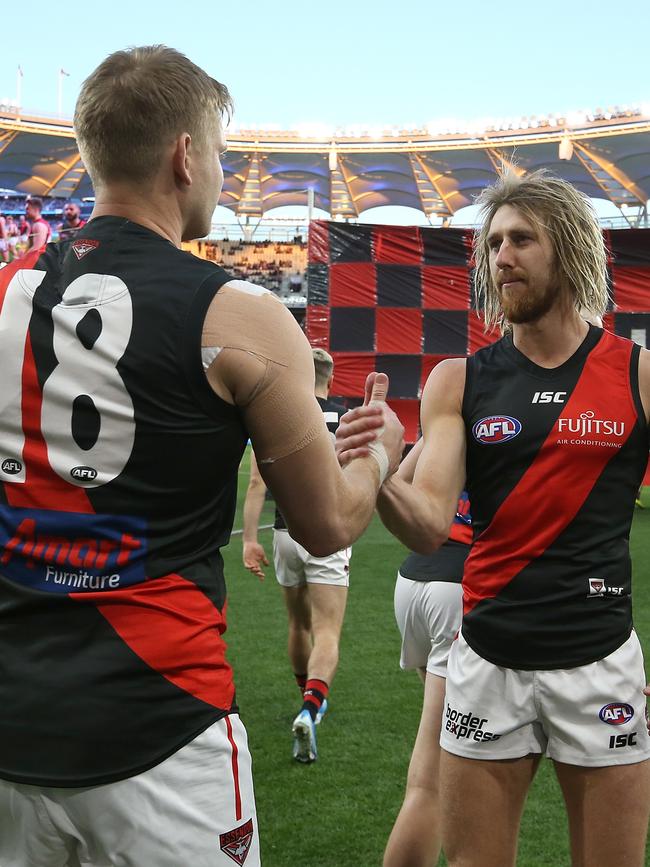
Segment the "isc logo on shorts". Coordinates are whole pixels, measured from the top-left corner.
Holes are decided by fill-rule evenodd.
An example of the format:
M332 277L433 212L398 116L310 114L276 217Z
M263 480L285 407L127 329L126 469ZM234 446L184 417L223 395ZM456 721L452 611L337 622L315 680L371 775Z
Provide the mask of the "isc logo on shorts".
M634 709L629 703L613 702L603 706L599 712L599 718L604 722L608 724L617 726L622 725L632 719L634 715Z
M472 431L475 440L483 444L495 444L509 441L518 435L522 429L522 423L514 417L494 415L481 419L474 424Z

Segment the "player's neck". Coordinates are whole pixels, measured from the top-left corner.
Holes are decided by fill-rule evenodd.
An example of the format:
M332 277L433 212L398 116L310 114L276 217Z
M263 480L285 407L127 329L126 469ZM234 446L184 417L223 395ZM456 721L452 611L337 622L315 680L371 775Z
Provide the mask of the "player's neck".
M96 192L96 200L90 219L103 216L123 217L164 237L177 247L181 247L182 225L180 214L169 197L156 195L155 188L145 195L139 189L127 184L112 184Z
M316 387L314 392L316 397L326 400L329 394L329 389L325 388L320 388Z
M570 358L584 341L589 329L588 324L573 307L568 309L563 305L558 304L536 322L513 325L513 343L518 350L538 366L546 368L558 367Z

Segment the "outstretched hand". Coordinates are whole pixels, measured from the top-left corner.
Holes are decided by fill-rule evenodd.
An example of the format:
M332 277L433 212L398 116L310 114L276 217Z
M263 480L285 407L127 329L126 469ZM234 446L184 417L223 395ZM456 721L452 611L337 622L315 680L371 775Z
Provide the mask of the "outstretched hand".
M403 436L404 430L397 416L386 402L389 384L388 376L383 373L371 372L366 379L364 403L344 415L341 419L336 435L336 450L339 463L344 466L355 458L368 456L370 452L369 445L379 441L385 447L389 462L389 474L393 474L399 465L404 446Z
M262 566L268 566L269 562L263 547L257 542L243 542L243 560L244 566L261 580L263 581L265 577L265 573Z

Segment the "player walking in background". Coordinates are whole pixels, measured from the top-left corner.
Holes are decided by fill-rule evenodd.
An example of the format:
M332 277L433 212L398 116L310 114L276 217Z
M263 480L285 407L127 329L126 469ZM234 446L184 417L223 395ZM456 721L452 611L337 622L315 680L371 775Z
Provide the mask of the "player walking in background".
M43 204L41 199L37 197L32 197L27 200L25 206L25 215L26 221L29 221L29 231L27 252L34 249L40 249L50 240L51 234L51 228L49 224L41 215Z
M68 241L73 239L77 233L87 222L80 217L80 207L78 203L70 201L65 203L63 210L63 220L57 225L58 241Z
M351 549L346 548L326 557L314 557L290 536L281 511L276 509L273 539L273 554L276 577L283 590L288 617L288 654L303 700L303 705L293 724L293 756L299 762L313 762L317 757L315 728L327 710L329 690L338 665L340 635L346 607ZM251 474L244 507L243 548L243 563L250 571L263 578L263 565L269 565L266 555L258 540L258 527L266 490L253 454L251 460ZM334 436L345 407L329 398L334 366L332 356L318 348L312 350L315 372L315 394L329 431Z
M446 542L433 554L423 555L412 552L401 565L398 573L394 598L395 614L402 640L400 665L404 670L416 669L424 685L424 696L420 723L409 767L404 801L389 838L384 856L384 867L429 867L437 863L441 845L439 790L440 734L445 688L447 662L451 646L460 628L462 616L462 579L464 564L469 552L472 536L468 496L463 492ZM412 480L422 443L420 439L402 463L398 472L399 478L408 483Z
M460 489L467 487L472 505L474 544L464 569L464 625L450 652L441 740L441 795L443 847L450 865L501 867L515 864L520 815L541 755L552 758L567 807L573 864L583 867L613 863L643 866L650 802L650 737L646 728L643 660L632 622L629 535L636 495L648 460L650 399L650 352L584 321L581 308L601 316L607 305L605 246L598 222L587 200L566 182L539 172L519 178L509 173L481 195L484 223L475 240L476 275L488 326L507 324L504 338L467 359L442 361L430 375L422 399L423 448L411 486L393 478L383 487L377 504L385 524L407 545L425 552L444 540ZM345 419L340 427L342 460L360 453L374 410L361 408ZM603 811L615 792L616 809Z
M250 758L224 645L226 594L220 548L229 541L235 507L237 470L249 436L294 538L322 556L351 543L370 521L379 484L399 464L402 426L386 408L384 440L373 456L340 471L314 390L311 349L290 312L271 294L181 250L181 241L207 235L223 181L220 157L225 148L222 119L232 109L228 90L174 49L152 46L114 53L83 84L73 119L80 151L97 195L92 217L66 250L56 244L1 271L0 418L0 706L0 864L16 867L123 864L153 867L259 865L259 845Z

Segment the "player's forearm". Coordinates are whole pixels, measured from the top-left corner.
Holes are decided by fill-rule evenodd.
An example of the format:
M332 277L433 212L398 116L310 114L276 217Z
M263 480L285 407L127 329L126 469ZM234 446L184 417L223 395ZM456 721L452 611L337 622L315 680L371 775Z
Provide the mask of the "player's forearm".
M379 466L373 457L354 459L342 472L337 466L319 484L318 500L313 499L313 508L308 511L301 510L284 513L291 536L314 556L326 556L351 545L366 529L373 515L380 482Z
M266 489L264 485L259 486L249 487L247 492L243 510L243 542L257 542L260 518L263 508Z
M395 537L410 549L422 554L433 553L447 538L450 524L453 517L446 514L445 504L438 503L429 495L398 478L392 477L382 486L377 499L377 510L384 525Z

